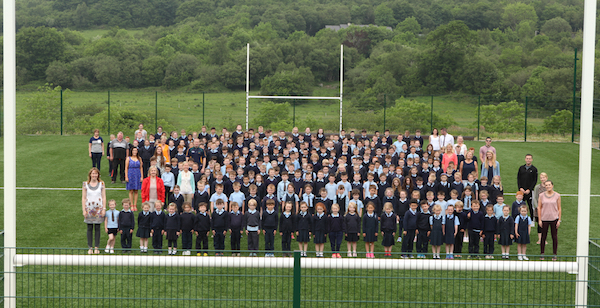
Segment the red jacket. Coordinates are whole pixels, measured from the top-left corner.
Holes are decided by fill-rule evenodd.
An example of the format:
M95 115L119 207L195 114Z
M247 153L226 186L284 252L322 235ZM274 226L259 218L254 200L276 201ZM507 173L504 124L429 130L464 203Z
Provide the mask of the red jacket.
M150 179L150 177L145 177L147 178L144 178L142 183L141 194L142 202L144 202L149 201ZM164 204L165 200L165 189L163 180L159 177L157 177L156 180L156 186L158 200L162 201Z

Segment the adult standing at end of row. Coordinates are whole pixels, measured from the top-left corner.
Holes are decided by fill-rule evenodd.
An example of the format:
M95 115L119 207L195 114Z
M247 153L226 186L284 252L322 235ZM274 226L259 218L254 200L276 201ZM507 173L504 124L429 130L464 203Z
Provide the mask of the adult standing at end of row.
M561 222L562 213L561 204L561 195L553 190L554 186L552 181L549 180L544 183L546 190L545 192L539 195L538 206L538 222L542 227L542 235L540 244L542 257L539 259L543 260L543 256L545 252L545 246L548 230L550 227L553 247L553 261L557 260L557 232Z
M116 180L117 172L118 168L121 182L125 184L125 161L128 156L129 143L123 139L123 132L118 132L116 139L111 141L110 148L110 159L113 165L112 172L112 183L114 184Z
M100 250L98 250L100 238L100 225L104 220L104 216L106 205L106 195L104 183L100 178L100 171L94 167L88 172L87 182L83 182L82 195L82 210L84 218L84 221L87 225L87 230L88 254L98 254Z
M94 135L90 138L89 143L89 155L92 160L92 166L101 171L101 161L104 154L104 145L102 137L100 137L98 128L93 131Z
M537 183L538 171L536 167L532 165L533 158L532 154L526 154L525 159L525 164L520 167L518 171L517 179L518 187L519 191L523 192L524 196L529 208L529 213L533 214L532 199L532 193Z

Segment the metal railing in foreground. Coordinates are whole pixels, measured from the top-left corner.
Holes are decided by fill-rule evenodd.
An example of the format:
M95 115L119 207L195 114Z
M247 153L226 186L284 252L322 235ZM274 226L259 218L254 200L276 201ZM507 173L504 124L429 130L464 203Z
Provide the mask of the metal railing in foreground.
M482 305L500 307L559 307L574 306L576 275L570 274L577 271L576 257L562 255L558 261L539 261L539 257L530 256L532 261L502 260L498 257L494 260L483 259L459 260L403 259L397 254L387 258L377 252L375 259L353 258L317 258L310 252L308 258L301 258L299 252L295 252L293 257L280 257L284 252L274 252L277 257L263 257L264 251L259 252L260 257L248 257L249 251L241 251L243 256L235 257L228 251L222 256L196 256L173 256L149 254L114 254L86 255L87 249L35 248L17 248L15 258L17 283L16 288L17 306L72 307L317 307L413 307L417 305L431 307L439 306L470 307Z

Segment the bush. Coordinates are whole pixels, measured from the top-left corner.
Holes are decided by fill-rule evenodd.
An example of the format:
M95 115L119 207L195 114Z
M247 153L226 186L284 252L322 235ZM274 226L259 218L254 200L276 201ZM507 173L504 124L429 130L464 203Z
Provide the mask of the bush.
M563 136L572 132L573 126L573 113L568 110L556 110L554 114L548 118L544 119L543 131L547 133L554 134L560 134ZM575 123L575 129L579 131L579 123L577 120Z
M525 123L525 111L524 106L516 101L512 101L508 102L503 102L496 105L489 105L481 106L480 116L480 125L484 127L486 132L495 133L514 133L523 131ZM477 122L474 122L474 126L477 127Z

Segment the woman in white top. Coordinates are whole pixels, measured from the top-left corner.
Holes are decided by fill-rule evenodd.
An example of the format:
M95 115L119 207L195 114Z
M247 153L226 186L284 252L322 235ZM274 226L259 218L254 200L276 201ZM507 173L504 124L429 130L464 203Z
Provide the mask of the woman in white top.
M87 225L88 254L99 254L100 230L100 225L104 220L104 216L106 204L106 194L104 184L104 182L100 180L100 173L98 169L94 167L88 173L88 177L86 182L83 182L82 195L82 210L84 218L84 221ZM92 240L94 231L95 233L93 246L92 244Z
M455 154L465 156L467 152L467 147L464 143L464 139L462 135L459 135L456 140L457 140L457 142L454 146Z
M189 166L187 162L183 162L182 167L178 175L177 180L177 184L180 188L180 191L184 198L184 202L192 202L195 190L195 182L193 174L189 170Z
M440 145L440 141L438 129L437 128L433 128L432 135L429 136L429 145L430 143L433 147L434 152L435 151L439 151L441 149Z

